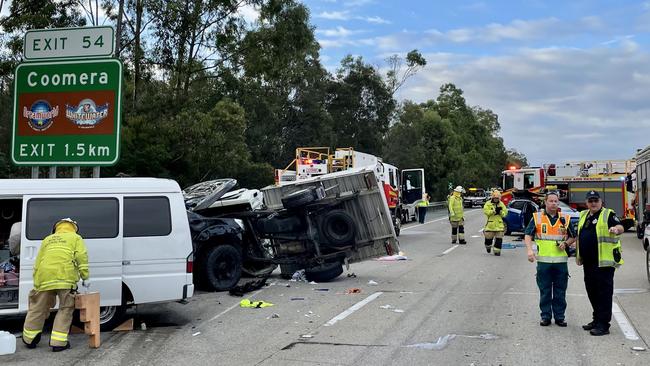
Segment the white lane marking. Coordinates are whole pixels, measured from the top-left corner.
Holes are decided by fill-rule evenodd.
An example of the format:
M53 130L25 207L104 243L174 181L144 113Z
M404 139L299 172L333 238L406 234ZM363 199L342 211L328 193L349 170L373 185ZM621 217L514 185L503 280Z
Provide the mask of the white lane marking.
M197 326L197 328L204 325L205 324L213 321L217 319L232 310L240 305L239 301L228 308L216 315L210 319ZM265 289L261 289L249 295L252 299L254 297L258 294L264 290Z
M450 219L447 217L444 217L429 221L428 221L423 224L418 224L411 226L405 227L407 228L402 228L401 231L404 231L409 230L413 228L418 228L428 224L445 220L447 221ZM478 210L476 210L468 212L468 214L473 214L474 212L478 212Z
M333 318L323 325L325 326L331 326L344 319L355 312L374 300L384 293L382 292L376 292L363 300L355 304L349 308Z
M612 314L618 323L621 330L625 336L629 340L639 340L639 337L636 332L634 328L630 322L617 303L613 301L612 306Z
M442 255L445 255L449 253L455 249L460 245L457 244L449 248L442 253Z

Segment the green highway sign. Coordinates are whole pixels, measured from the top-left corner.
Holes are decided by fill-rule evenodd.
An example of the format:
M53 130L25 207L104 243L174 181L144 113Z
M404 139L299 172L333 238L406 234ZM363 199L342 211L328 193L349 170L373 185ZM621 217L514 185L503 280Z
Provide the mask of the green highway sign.
M27 63L20 64L15 71L15 84L12 147L12 161L18 165L43 165L56 166L67 165L78 166L82 165L91 166L113 165L117 162L119 155L119 146L121 106L122 63L115 59L96 59L57 62Z

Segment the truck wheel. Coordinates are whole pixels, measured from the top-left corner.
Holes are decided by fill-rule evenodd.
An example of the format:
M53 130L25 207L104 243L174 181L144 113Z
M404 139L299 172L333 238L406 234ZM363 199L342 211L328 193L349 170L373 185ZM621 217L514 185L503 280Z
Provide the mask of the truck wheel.
M306 279L309 281L322 282L326 282L330 281L334 279L343 273L343 265L339 260L334 262L326 263L314 267L308 268L305 271Z
M120 306L106 306L100 307L99 319L100 327L100 331L105 332L113 330L124 322L126 315L126 306L122 305ZM83 329L85 323L81 323L79 310L75 310L73 314L73 319L72 323L76 326Z
M292 193L280 199L285 209L293 209L302 207L317 200L317 196L314 188L307 188Z
M214 291L225 291L235 286L240 281L242 270L242 258L240 252L234 246L225 244L213 247L206 251L204 264L202 270L207 283Z
M644 236L644 234L645 228L643 223L636 225L636 234L637 238L642 240Z
M333 210L324 214L320 226L321 234L330 245L337 246L348 245L354 242L356 231L356 226L353 218L343 210Z

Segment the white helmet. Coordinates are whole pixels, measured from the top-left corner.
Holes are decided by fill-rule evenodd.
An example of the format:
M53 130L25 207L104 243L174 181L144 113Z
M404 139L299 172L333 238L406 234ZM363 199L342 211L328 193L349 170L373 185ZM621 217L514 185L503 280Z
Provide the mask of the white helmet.
M458 185L460 186L458 186L453 190L456 192L462 193L465 192L465 191L462 186Z
M72 224L75 228L75 230L78 234L79 230L79 227L76 221L75 221L70 218L62 218L55 223L53 227L52 233L55 233L58 225L64 223L68 223Z

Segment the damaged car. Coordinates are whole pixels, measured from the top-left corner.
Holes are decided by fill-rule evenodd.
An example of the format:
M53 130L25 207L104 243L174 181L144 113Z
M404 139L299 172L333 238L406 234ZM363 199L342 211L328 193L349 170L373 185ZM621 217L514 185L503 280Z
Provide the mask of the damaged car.
M290 277L297 269L304 269L308 281L328 282L343 273L343 267L355 262L386 255L392 255L399 251L389 209L382 189L378 184L373 171L368 168L325 175L283 186L271 186L258 190L235 189L237 182L233 179L224 179L200 183L184 190L194 249L195 283L205 288L221 291L234 287L242 275L267 276L279 266L282 277Z

